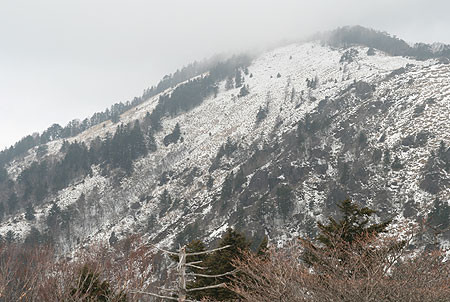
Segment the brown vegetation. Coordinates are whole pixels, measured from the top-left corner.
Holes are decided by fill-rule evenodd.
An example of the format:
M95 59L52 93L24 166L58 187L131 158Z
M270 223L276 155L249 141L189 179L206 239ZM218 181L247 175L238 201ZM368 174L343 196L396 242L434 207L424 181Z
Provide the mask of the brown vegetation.
M331 301L336 302L382 302L386 301L407 302L450 302L450 261L445 261L443 250L425 251L415 255L413 251L408 249L408 242L403 241L386 236L382 237L370 236L366 234L351 244L342 240L333 242L333 248L318 248L306 240L301 240L301 246L297 242L288 247L279 249L270 248L264 257L249 253L245 260L235 260L235 266L241 272L229 287L241 296L244 301L255 302L275 301L286 302L298 302L302 301L317 302ZM315 259L309 264L304 260L306 255Z
M117 243L114 248L108 248L104 246L97 246L86 250L77 254L74 259L57 259L54 254L52 248L41 246L27 246L12 244L5 244L0 247L0 301L71 301L75 302L102 301L120 302L125 301L145 301L141 294L132 292L136 290L148 290L151 279L151 270L153 257L149 248L141 244L137 237L132 237Z

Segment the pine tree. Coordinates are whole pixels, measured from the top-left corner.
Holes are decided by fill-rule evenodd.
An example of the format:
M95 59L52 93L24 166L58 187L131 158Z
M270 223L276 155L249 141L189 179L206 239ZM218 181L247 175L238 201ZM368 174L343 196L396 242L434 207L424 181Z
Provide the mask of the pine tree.
M205 244L200 240L194 240L186 245L186 253L202 252L206 250ZM202 261L196 264L198 267L205 268L207 258L209 254L200 254L202 255L186 256L186 263L195 262ZM187 282L186 287L187 289L194 288L202 287L208 284L207 278L201 277L195 277L195 279ZM186 271L188 274L191 273L205 274L205 269L196 268L194 267L188 266ZM203 296L202 292L193 291L189 294L189 298L194 299L200 300ZM170 257L175 263L179 263L179 257L175 255L171 255Z
M58 224L60 221L61 210L58 204L57 203L53 203L52 206L49 211L47 218L47 224L50 229L54 230L58 225Z
M337 221L330 216L327 224L318 223L318 227L321 233L317 238L319 242L332 249L333 244L333 240L338 239L351 244L351 243L365 235L376 235L382 232L385 232L387 227L391 221L387 221L380 223L369 224L370 217L377 212L367 207L360 207L349 199L347 199L338 204L338 207L341 213L342 217L341 219Z
M180 138L181 134L180 126L178 122L174 127L173 132L164 137L163 142L166 147L170 144L173 143L177 143Z
M8 178L8 173L6 169L0 164L0 183L5 182Z
M235 78L235 88L238 88L242 86L242 82L243 82L241 71L238 69L236 69Z
M209 174L208 180L206 184L207 188L210 189L213 187L214 183L214 178L210 175Z
M237 172L237 173L234 180L234 186L233 191L237 191L241 190L243 183L244 185L246 181L246 177L244 175L242 168Z
M229 228L223 236L219 244L219 247L230 245L230 247L216 252L208 256L204 262L206 267L207 267L206 274L211 275L218 275L234 271L234 268L232 264L232 260L237 258L242 259L245 252L249 250L250 244L246 237L233 229ZM225 288L216 288L207 290L199 291L195 294L195 298L199 300L205 297L210 297L219 301L226 301L238 298L236 294ZM222 276L224 277L212 278L202 278L198 284L194 282L191 287L198 287L231 282L230 276Z
M10 230L6 233L5 238L5 242L9 244L13 243L15 240L15 235L13 231L11 230Z
M152 215L149 215L147 219L147 223L146 228L147 232L152 232L157 223L156 218L154 214L150 214Z
M25 220L26 219L30 221L34 220L35 218L34 211L33 207L31 203L30 202L26 208L25 216Z
M18 203L18 198L15 192L12 192L7 201L8 209L10 214L12 214L16 208Z
M276 199L279 211L283 218L285 218L290 214L293 209L293 204L292 200L293 196L292 189L287 185L283 185L279 187L278 187L276 191Z
M24 241L25 245L32 246L36 246L45 242L45 240L44 236L42 236L38 229L34 227L32 227L30 231Z
M268 237L266 236L265 235L262 241L258 247L257 251L257 255L263 257L266 255L268 248Z
M165 189L162 194L161 194L159 199L160 207L160 214L159 212L160 217L164 215L171 206L172 204L172 199L167 189Z
M0 222L1 222L5 214L5 208L3 204L3 203L0 202Z
M267 109L260 106L257 113L256 118L256 124L258 124L267 117Z
M450 225L450 207L447 202L443 202L438 198L437 197L433 203L433 207L429 214L428 213L427 221L429 224L442 230L443 230L447 229Z
M235 151L237 150L237 144L232 142L232 140L228 137L224 147L219 150L218 157L220 153L221 154L221 156L226 155L228 157Z
M118 239L114 231L113 231L110 236L109 240L109 244L111 247L115 246L115 245L118 241Z
M234 81L232 77L230 76L229 76L226 81L225 85L225 89L228 90L233 89L234 87Z
M328 253L333 258L337 258L340 264L345 265L347 257L345 250L357 251L361 248L361 251L372 252L377 250L369 245L369 249L362 247L365 243L370 242L371 238L377 237L381 233L385 232L391 221L370 224L370 217L377 212L367 207L360 207L348 198L337 205L340 211L341 216L340 220L336 220L332 217L328 217L328 224L317 223L320 233L316 240L318 245L307 239L300 238L304 248L303 259L306 263L311 265L319 263L323 264L329 262L332 267L334 259L329 259ZM341 252L335 255L335 249ZM392 248L402 248L397 245ZM370 266L370 263L365 264Z
M394 160L391 166L392 169L397 171L402 169L403 168L403 164L401 162L399 157L397 156L395 156Z
M232 196L233 188L233 181L234 175L232 171L226 178L222 186L221 195L221 199L224 200L228 199Z
M137 120L136 120L133 128L130 133L130 140L132 143L132 152L131 156L133 160L141 156L143 156L147 155L147 149L144 138L139 121Z
M78 280L76 287L71 289L71 294L73 298L77 301L92 301L105 302L109 301L126 302L126 295L121 292L117 294L114 294L108 281L100 279L100 274L95 271L95 269L91 268L87 265L84 265L80 272L80 276L75 279Z
M243 97L249 94L250 93L249 90L249 86L247 85L243 85L240 90L238 96L239 97Z
M386 167L390 165L389 164L391 163L391 157L390 152L389 150L385 150L384 155L383 162Z

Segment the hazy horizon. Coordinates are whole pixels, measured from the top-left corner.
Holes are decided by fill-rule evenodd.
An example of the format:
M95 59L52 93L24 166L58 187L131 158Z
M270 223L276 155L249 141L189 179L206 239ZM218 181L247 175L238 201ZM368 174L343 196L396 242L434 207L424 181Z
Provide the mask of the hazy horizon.
M128 2L99 0L60 1L54 0L32 1L28 0L7 0L2 3L0 11L0 123L3 132L0 138L0 151L13 144L26 135L42 131L52 124L57 123L63 126L71 120L84 118L104 109L117 102L124 102L142 94L143 89L156 84L161 78L194 61L199 61L219 53L233 53L264 48L284 40L297 40L318 31L331 30L337 27L349 25L360 25L387 32L409 42L440 42L450 44L450 20L446 15L450 8L450 4L443 0L425 1L411 0L389 1L385 0L365 3L354 0L334 1L324 0L311 3L304 1L229 1L225 2L199 1L154 1L132 0Z

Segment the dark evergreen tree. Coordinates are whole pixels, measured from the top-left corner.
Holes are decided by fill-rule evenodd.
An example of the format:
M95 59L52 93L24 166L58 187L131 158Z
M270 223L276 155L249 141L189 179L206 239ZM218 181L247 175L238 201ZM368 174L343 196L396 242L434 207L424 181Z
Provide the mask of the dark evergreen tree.
M446 172L449 173L450 171L450 147L447 147L444 141L441 140L440 145L437 152L437 155L439 159L442 163L441 165Z
M442 201L438 198L437 197L433 203L433 207L427 217L427 222L434 227L436 227L442 230L446 230L450 225L450 207L448 204L448 202Z
M35 218L34 209L31 203L29 203L26 208L25 215L25 219L29 220L30 221L34 220Z
M340 171L340 175L339 180L342 185L347 185L350 179L350 173L351 171L349 163L346 162L342 164L342 167Z
M199 240L194 240L190 242L190 243L186 245L186 252L189 253L201 252L206 250L205 246L203 242ZM207 285L205 284L210 284L206 278L202 277L197 277L192 281L187 282L186 287L187 289L201 287ZM201 261L201 263L197 265L200 267L205 267L208 255L206 254L201 254L203 255L186 256L186 263ZM187 273L205 274L205 271L206 270L192 267L187 267ZM189 293L189 298L194 299L200 299L204 296L201 292L197 292L193 291L195 292ZM175 263L179 263L179 256L169 256Z
M336 220L332 217L328 217L328 224L323 224L318 221L318 227L321 232L317 239L324 245L329 248L332 248L334 239L338 238L343 241L351 244L354 241L365 235L376 235L386 231L386 229L390 223L390 221L370 224L370 217L377 212L376 211L367 207L360 207L349 199L346 199L338 204L341 216L340 220Z
M160 96L160 100L157 105L152 112L149 117L151 131L154 132L161 130L162 126L161 121L162 115L163 117L162 99Z
M8 180L8 173L6 169L2 166L0 164L0 184Z
M432 194L436 194L446 187L450 185L450 179L447 175L445 168L445 164L436 153L432 151L424 167L423 171L423 175L422 179L420 183L420 188Z
M306 81L307 87L312 89L316 89L318 84L318 78L316 75L316 77L311 79L307 78Z
M155 227L157 223L157 222L156 218L154 214L152 214L148 216L147 220L147 224L146 228L147 232L152 232Z
M368 207L360 207L349 199L347 199L337 204L340 211L340 217L339 221L329 216L327 224L317 223L320 233L316 240L318 244L312 242L306 239L301 239L304 249L302 257L306 264L310 264L326 262L338 263L345 265L347 257L345 252L337 254L333 252L336 248L341 250L349 248L352 251L357 251L364 246L365 243L370 243L371 239L386 231L390 221L378 223L370 223L370 218L376 212ZM369 247L368 251L366 247L360 251L372 252L376 252L376 247ZM327 251L331 253L333 259L329 259L329 257L316 252L321 248L324 255L328 255ZM402 248L399 246L394 246L391 248ZM333 262L337 258L338 262ZM317 255L322 258L320 260ZM365 264L370 266L370 263Z
M207 268L208 269L202 272L211 275L218 275L234 271L234 268L232 264L232 260L238 258L242 259L245 252L249 250L250 243L245 236L230 228L229 228L223 236L219 244L219 247L230 245L230 247L216 252L208 256L204 263ZM238 298L236 294L229 290L224 288L218 288L214 289L204 290L195 292L195 296L193 298L200 300L206 297L210 297L219 301L229 301ZM199 283L196 282L192 283L192 287L208 286L216 284L233 282L231 276L222 276L224 277L212 278L205 278L199 279Z
M279 211L281 215L285 218L292 212L294 204L293 203L293 195L291 187L287 185L282 185L277 188L276 193L276 199Z
M48 128L48 129L44 131L40 137L40 142L44 144L50 141L52 141L60 138L63 136L61 136L63 129L59 124L53 124L53 125Z
M5 241L7 244L11 244L15 242L16 237L13 231L11 230L7 231L7 232L5 236Z
M57 203L53 203L48 213L47 220L47 224L50 230L55 230L58 226L60 222L61 209Z
M112 233L111 231L111 234L109 238L109 244L111 247L115 246L118 241L117 235L116 237L114 230Z
M242 86L243 82L243 80L241 72L239 69L236 69L235 78L235 88L238 88Z
M232 77L230 76L228 77L227 78L225 85L225 89L228 90L233 89L234 87L234 81Z
M221 199L224 200L231 198L233 190L233 181L234 175L232 171L225 179L225 180L223 183L221 191Z
M159 214L161 218L168 210L169 210L172 205L172 199L167 189L166 188L160 196L159 199L160 212Z
M223 152L222 154L227 156L228 157L235 151L237 150L237 143L233 143L229 136L223 148ZM219 150L219 154L222 151L222 150Z
M266 255L268 248L268 237L266 236L264 236L263 240L261 242L258 247L257 251L257 255L263 257Z
M71 289L71 293L74 300L78 301L80 300L88 302L92 301L105 302L109 301L126 302L126 297L125 293L121 292L117 294L113 293L110 286L109 282L105 280L101 281L100 274L95 271L97 270L90 268L87 264L81 269L80 276L76 278L77 282L74 288Z
M389 166L391 162L391 157L390 152L389 150L385 150L384 153L384 155L383 162L385 166Z
M242 187L243 183L244 185L246 181L246 177L244 175L242 168L236 173L236 175L234 179L234 184L233 191L240 191Z
M110 119L112 123L116 124L117 123L120 121L120 116L119 112L116 112L112 114Z
M214 178L210 175L209 174L208 180L206 184L207 188L210 189L213 187L214 182Z
M180 127L179 123L177 123L172 131L173 132L164 137L163 142L166 147L170 144L172 143L176 144L180 138L181 134Z
M47 154L48 150L48 145L41 145L37 148L36 155L41 158Z
M238 97L242 97L246 96L250 93L249 90L249 86L247 85L243 85L240 90L238 96Z
M402 169L403 168L403 164L401 162L399 157L397 156L395 156L394 160L391 166L392 169L397 171Z
M293 102L295 98L296 94L296 91L294 87L293 87L291 91L290 97L290 101Z
M374 149L372 156L372 159L374 163L379 163L381 161L382 155L382 150L378 149Z
M374 48L370 47L367 51L367 55L370 56L374 56L375 55L375 51Z
M260 106L257 113L256 118L256 123L258 124L267 117L267 109Z
M0 204L0 222L2 221L4 216L6 212L4 205L1 201Z
M15 192L12 192L7 201L8 209L9 213L12 214L15 210L18 204L18 198Z
M132 160L136 159L142 156L146 156L147 154L147 149L144 137L141 128L140 124L138 120L136 120L134 124L134 126L130 132L130 138L131 152L131 156Z
M155 152L157 149L157 144L152 132L149 132L147 138L147 148L149 152Z
M38 229L34 227L33 226L25 239L24 243L27 245L34 246L39 244L40 243L40 237L41 235Z
M364 131L362 131L359 133L358 140L358 144L363 147L366 146L367 142L368 141L367 136Z

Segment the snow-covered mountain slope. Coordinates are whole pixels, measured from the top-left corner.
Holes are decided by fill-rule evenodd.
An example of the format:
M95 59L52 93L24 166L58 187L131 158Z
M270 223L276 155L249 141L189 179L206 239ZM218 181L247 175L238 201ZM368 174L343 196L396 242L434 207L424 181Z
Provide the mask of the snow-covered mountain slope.
M163 245L183 243L198 237L210 241L218 237L228 226L233 226L258 239L265 234L274 240L281 240L301 234L314 232L314 222L334 212L336 201L349 197L380 211L382 218L419 220L431 211L436 198L448 205L450 198L449 170L429 163L438 151L442 140L447 149L450 143L450 66L434 60L420 61L408 58L390 56L379 51L369 56L367 47L357 45L346 49L329 47L317 41L282 47L263 54L253 60L244 78L244 85L248 85L249 95L239 96L239 88L227 89L225 81L221 82L216 97L211 96L190 111L162 118L162 130L154 134L158 149L135 161L130 175L118 178L113 175L102 175L100 166L93 166L92 173L51 195L36 209L36 220L27 221L23 214L6 219L0 226L0 234L4 235L10 230L23 239L33 226L45 230L46 218L54 202L63 210L70 209L69 225L54 233L63 253L84 244L99 240L108 240L113 231L118 237L142 231L148 240ZM114 133L117 125L109 121L90 128L69 140L89 144L98 137L103 138ZM157 106L160 95L156 95L145 102L121 115L120 122L126 124L142 119ZM9 163L7 169L10 179L16 179L25 168L40 160L35 146L25 157ZM48 143L46 158L61 159L62 139ZM165 146L162 141L179 123L182 141ZM217 153L227 142L234 147L225 155ZM169 204L162 205L165 189L170 197ZM223 192L228 180L233 188L228 195ZM427 173L438 174L438 178L427 178Z

